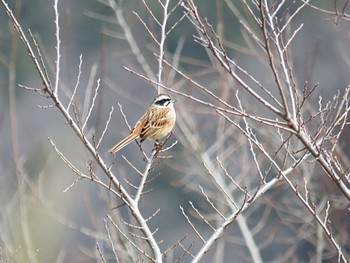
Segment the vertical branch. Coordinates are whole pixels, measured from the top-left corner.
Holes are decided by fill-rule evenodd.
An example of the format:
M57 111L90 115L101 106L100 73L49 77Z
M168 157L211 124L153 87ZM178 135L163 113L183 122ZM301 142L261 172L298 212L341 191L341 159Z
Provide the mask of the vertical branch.
M163 61L164 55L164 49L166 37L166 29L168 18L168 8L170 0L165 0L165 2L163 5L161 2L161 0L159 0L159 2L162 6L163 8L163 20L161 26L161 35L159 43L159 49L158 68L158 83L162 83ZM160 91L161 87L159 85L157 88L158 93L159 95Z
M270 65L272 68L281 97L284 105L287 118L292 118L296 123L297 119L297 97L296 99L297 94L294 92L293 83L290 77L288 69L287 60L284 58L288 56L286 47L284 47L282 40L282 35L283 31L290 23L292 18L307 4L308 0L304 3L295 11L291 17L285 24L281 30L276 26L277 20L276 14L277 10L281 8L283 2L279 5L276 11L272 15L271 13L270 6L267 0L260 1L261 15L264 21L266 16L268 20L262 23L263 27L264 35L266 43L266 50L269 55L269 58L271 62ZM286 84L290 100L288 104L288 100L283 90L283 85L281 80L280 80L277 68L275 67L275 63L273 58L271 46L269 43L271 38L277 50L278 56L277 63L281 66L283 75L283 80ZM270 28L270 31L267 30L266 25L267 23ZM290 117L290 111L288 105L290 105L292 109Z
M60 46L61 41L60 38L60 31L59 20L58 1L60 0L55 0L54 2L55 24L56 32L55 30L56 42L56 63L55 80L54 93L56 93L57 95L58 90L60 74L60 59L61 61Z
M154 162L155 157L156 156L152 154L151 158L148 160L143 173L142 176L141 180L137 189L137 193L134 199L136 204L138 204L141 196L143 192L145 184L147 180L149 173L150 170L153 162Z
M277 28L275 28L276 17L272 17L270 13L268 2L264 0L264 2L260 0L259 7L260 5L260 14L262 21L261 25L261 29L264 35L265 49L268 55L268 58L270 62L270 66L273 74L276 85L277 85L279 94L282 101L283 106L285 115L288 118L295 118L295 115L290 116L290 111L289 106L288 99L284 90L283 80L285 81L288 89L290 85L289 76L287 73L287 70L285 66L284 62L281 62L281 67L282 65L284 75L288 77L288 79L281 79L276 64L278 64L280 60L275 61L273 54L273 50L271 46L271 42L277 46L278 51L279 59L282 58L283 60L283 54L281 53L281 49L278 49L280 46L280 40L278 36L279 32L276 32ZM294 113L294 109L292 112Z

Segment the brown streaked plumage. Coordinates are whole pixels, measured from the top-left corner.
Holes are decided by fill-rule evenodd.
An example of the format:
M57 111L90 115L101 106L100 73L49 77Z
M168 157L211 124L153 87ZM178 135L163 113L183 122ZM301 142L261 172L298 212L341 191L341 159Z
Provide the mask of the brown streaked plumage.
M116 153L127 145L132 141L140 137L142 142L147 139L150 138L154 140L157 140L165 136L170 133L174 126L176 119L176 114L174 108L174 101L168 94L159 94L155 99L144 115L141 117L130 134L110 149L109 152Z

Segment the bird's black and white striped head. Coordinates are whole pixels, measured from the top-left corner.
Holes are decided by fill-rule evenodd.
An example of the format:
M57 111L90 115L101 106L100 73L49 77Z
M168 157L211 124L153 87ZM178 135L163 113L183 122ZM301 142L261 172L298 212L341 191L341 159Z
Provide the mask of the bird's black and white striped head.
M159 94L155 99L153 103L153 105L155 105L159 107L173 107L175 100L172 99L169 95L165 94Z

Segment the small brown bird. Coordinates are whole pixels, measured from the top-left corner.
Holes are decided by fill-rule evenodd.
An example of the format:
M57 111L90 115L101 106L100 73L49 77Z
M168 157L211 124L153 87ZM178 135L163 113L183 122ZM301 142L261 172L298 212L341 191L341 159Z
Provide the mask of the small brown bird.
M127 145L136 138L140 137L142 142L147 139L150 138L154 140L157 140L165 136L171 132L174 126L176 119L176 115L174 107L174 101L168 94L159 94L154 100L146 112L139 120L132 131L129 135L114 146L108 151L111 153L116 153Z

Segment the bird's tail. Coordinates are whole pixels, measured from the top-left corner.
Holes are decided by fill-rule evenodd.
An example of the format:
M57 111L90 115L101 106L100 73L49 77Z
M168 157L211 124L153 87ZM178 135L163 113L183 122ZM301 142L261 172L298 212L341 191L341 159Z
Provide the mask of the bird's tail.
M132 141L138 137L138 134L132 133L131 134L119 142L108 151L108 152L112 153L116 153L117 152L123 148L127 145Z

